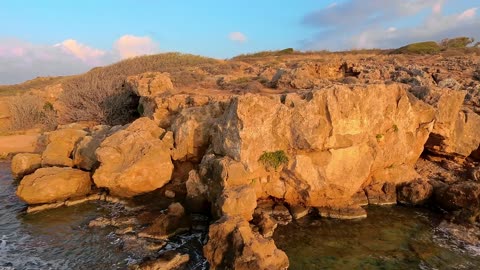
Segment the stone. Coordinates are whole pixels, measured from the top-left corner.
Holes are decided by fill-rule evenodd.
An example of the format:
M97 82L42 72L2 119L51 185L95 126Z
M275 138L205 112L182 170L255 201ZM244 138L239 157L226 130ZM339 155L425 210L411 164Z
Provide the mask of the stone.
M433 186L429 182L424 179L417 179L415 181L401 185L397 186L397 199L399 203L410 205L421 205L426 203L430 198L433 194Z
M173 84L170 79L170 75L168 73L152 72L148 72L137 75L127 77L127 82L133 91L139 96L144 96L146 97L155 96L172 91L174 88Z
M140 231L138 235L140 237L157 239L158 240L164 240L176 234L190 230L191 224L189 219L186 215L183 206L179 203L173 203L167 209L166 213L163 213L153 221L153 224Z
M285 205L278 203L276 204L275 204L272 210L271 217L275 220L280 224L282 225L286 225L292 221L292 217L288 209Z
M367 216L367 212L363 208L359 206L351 205L352 206L338 207L318 207L317 209L320 216L326 218L343 219L347 220L354 219L359 219L366 218Z
M11 165L12 176L16 179L20 179L24 176L32 173L37 169L41 167L41 155L39 154L27 153L21 153L16 155L12 158Z
M144 117L138 119L131 124L116 132L104 140L96 151L96 155L100 165L93 175L94 182L99 187L103 187L108 188L111 194L122 197L130 197L155 190L162 187L170 181L174 167L170 155L170 148L159 137L166 132L156 125L154 121Z
M166 190L164 194L165 196L165 197L173 199L171 198L175 198L176 195L174 191L170 190Z
M310 213L311 209L310 207L306 207L302 205L294 205L289 207L290 212L293 219L297 220L302 218L306 216Z
M188 254L182 254L171 251L172 252L167 252L163 254L160 258L141 263L141 264L132 269L145 270L177 270L181 269L180 267L187 263L190 259Z
M258 224L258 226L263 237L267 238L272 237L274 232L278 225L278 222L273 218L269 215L264 213L261 216L260 221Z
M250 186L238 186L240 187L226 189L217 200L216 205L218 209L218 216L241 216L248 221L252 220L254 211L257 205L256 196L255 190Z
M372 175L376 175L375 184L381 185L386 182L399 183L405 181L407 177L415 176L413 167L423 150L434 124L435 110L406 91L405 86L393 83L389 84L356 85L352 86L340 85L328 86L323 89L296 93L289 93L282 96L265 96L250 94L234 97L215 127L212 133L211 147L215 155L230 159L240 164L235 171L241 172L243 180L259 179L260 184L257 193L281 199L292 205L300 204L317 207L343 205L349 204L356 193L371 182ZM289 160L288 164L276 172L267 171L259 159L263 152L284 151ZM200 166L215 166L204 160ZM225 173L227 180L231 174Z
M108 134L110 130L110 126L97 126L95 131L90 135L86 136L77 144L75 149L73 153L73 163L75 167L90 171L98 166L98 161L95 153L97 149Z
M48 136L48 140L49 142L45 150L42 154L42 167L55 166L73 167L74 163L71 157L76 145L81 139L87 135L86 131L79 129L75 129L65 128L67 129L62 129L51 132Z
M204 255L209 263L212 270L221 269L234 269L239 270L262 269L276 269L280 270L288 268L289 264L288 258L285 253L276 247L273 240L264 238L259 234L252 231L248 222L244 219L240 217L225 216L210 226L209 230L208 241L203 250ZM226 239L232 239L227 242Z
M437 204L441 207L446 210L452 211L465 209L472 210L478 210L480 207L480 183L468 181L461 182L455 183L445 188L437 190L435 196L435 200Z
M186 204L187 208L191 211L197 213L203 213L208 211L209 207L209 203L207 197L207 191L208 187L202 183L199 175L197 170L190 170L188 178L185 184L187 189Z
M21 181L17 189L16 195L28 204L38 204L58 202L67 200L69 198L81 197L87 195L91 190L91 181L89 172L68 168L50 167L48 168L42 168L37 170L32 174L25 176Z
M446 78L446 79L439 81L438 86L442 88L449 88L453 90L460 90L462 86L459 82L452 78Z
M372 205L388 205L395 204L397 203L396 192L396 187L394 183L383 183L385 184L370 185L368 186L364 189L368 199L368 203Z

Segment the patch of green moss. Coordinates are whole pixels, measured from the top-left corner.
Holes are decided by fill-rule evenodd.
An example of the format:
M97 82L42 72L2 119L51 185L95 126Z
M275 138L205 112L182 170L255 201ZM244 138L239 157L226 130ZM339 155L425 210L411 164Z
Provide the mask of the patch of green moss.
M426 41L428 42L424 42L414 43L410 44L395 50L391 53L398 54L432 54L437 53L441 51L441 46L435 42L433 41Z
M269 152L265 152L259 157L258 161L262 163L265 167L266 168L272 168L276 170L282 165L284 165L288 163L289 159L283 150L278 150L280 151Z

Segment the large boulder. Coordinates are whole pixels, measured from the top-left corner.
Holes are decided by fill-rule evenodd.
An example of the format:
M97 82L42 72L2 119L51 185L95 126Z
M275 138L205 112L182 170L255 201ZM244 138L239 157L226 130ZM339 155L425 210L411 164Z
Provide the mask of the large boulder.
M81 139L81 141L77 144L73 154L73 163L75 167L90 171L98 165L98 161L95 152L102 142L107 136L109 134L110 128L109 126L96 126L91 134L86 136Z
M410 205L421 205L427 202L433 194L434 187L428 182L424 179L420 178L412 182L397 186L397 198L399 203Z
M363 86L357 85L353 86L335 85L321 90L302 93L293 93L280 96L267 96L248 94L234 98L214 129L212 137L212 151L219 156L227 156L241 165L237 167L243 180L256 179L269 189L266 193L271 196L284 199L290 204L295 205L300 204L319 207L337 205L349 205L353 195L359 190L370 184L381 185L387 181L394 184L413 180L418 176L412 168L420 155L432 129L435 116L435 110L406 91L405 86L398 84L376 84ZM260 158L264 153L280 153L285 151L284 164L277 172L266 169ZM236 173L226 173L227 178ZM267 155L274 159L279 156Z
M127 82L130 86L133 91L139 96L156 96L166 92L174 89L173 84L168 73L152 72L149 72L127 77Z
M158 127L155 122L147 118L140 118L131 124L113 134L105 139L97 150L96 155L100 165L93 176L95 184L99 187L104 187L109 189L111 194L123 197L129 197L152 191L162 187L170 181L173 170L173 166L170 154L171 145L160 139L161 136L165 134L165 130Z
M244 270L257 269L261 270L274 269L282 270L288 268L289 264L288 258L285 253L276 247L273 240L264 238L258 233L252 231L248 222L240 217L223 217L215 223L210 226L208 243L203 247L204 255L208 261L212 270L219 269L229 269Z
M58 166L73 167L73 161L71 157L76 145L81 139L87 135L87 132L81 129L72 129L68 128L66 129L62 129L51 132L48 136L48 144L45 150L42 155L42 167L53 166Z
M28 174L32 173L37 169L41 167L41 155L39 154L27 153L16 154L12 159L11 166L12 175L15 179L19 179Z
M183 206L179 203L172 203L168 208L166 212L162 214L154 220L152 224L138 233L139 237L143 237L156 239L163 240L167 239L175 234L189 230L191 225L189 219L186 215Z
M51 203L65 200L71 198L80 197L88 194L91 190L91 182L90 173L70 168L50 167L48 168L42 168L37 170L32 174L25 176L21 181L16 193L18 197L29 204L34 204Z

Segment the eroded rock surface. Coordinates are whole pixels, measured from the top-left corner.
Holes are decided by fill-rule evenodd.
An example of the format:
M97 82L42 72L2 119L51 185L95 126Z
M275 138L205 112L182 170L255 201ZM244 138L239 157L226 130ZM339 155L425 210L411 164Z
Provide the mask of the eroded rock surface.
M15 155L12 159L11 168L12 174L15 179L20 179L24 176L32 173L37 169L41 167L41 155L39 154L25 153Z

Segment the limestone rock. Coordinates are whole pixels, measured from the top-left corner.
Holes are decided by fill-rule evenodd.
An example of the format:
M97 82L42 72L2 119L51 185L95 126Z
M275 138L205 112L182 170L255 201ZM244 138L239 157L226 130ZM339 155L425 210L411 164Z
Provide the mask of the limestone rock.
M271 269L287 269L289 265L288 259L285 253L277 248L272 240L263 238L262 236L252 231L248 222L240 217L223 217L215 223L210 225L208 242L204 247L204 255L210 264L210 269L232 269L241 270L260 269L264 270ZM224 241L227 239L231 239L231 241Z
M171 180L173 169L173 165L170 156L170 150L167 144L160 139L160 136L166 132L157 126L153 121L147 118L140 118L123 129L116 132L104 140L96 152L97 159L100 163L100 167L96 170L93 177L95 184L99 187L107 187L113 195L124 197L130 197L154 190L162 187Z
M359 206L351 205L352 206L338 207L321 207L317 208L318 212L321 217L339 219L357 219L366 218L367 216L367 212L363 208Z
M234 98L212 133L212 150L217 155L226 156L241 164L244 169L243 180L270 178L263 187L268 188L267 194L284 200L290 204L302 204L316 207L348 204L356 192L370 183L372 175L376 175L376 181L380 184L387 182L399 183L405 181L405 176L414 175L413 166L423 151L423 147L432 129L435 111L432 107L417 99L407 92L403 86L396 84L375 84L350 86L336 85L317 91L287 94L281 97L248 94ZM281 170L277 176L266 171L258 158L265 152L272 152L284 150L289 158L289 164Z
M133 267L133 269L144 270L178 270L183 268L179 268L187 263L190 259L188 254L183 254L172 252L167 252L160 257L160 258L142 263L137 267Z
M154 239L164 240L178 233L184 232L189 230L191 225L189 219L186 215L183 206L179 203L174 203L169 206L167 211L155 219L151 225L139 232L139 237L153 238Z
M75 167L90 171L98 165L98 161L95 152L105 138L108 134L110 127L106 126L98 126L94 132L90 135L84 137L77 145L74 151L73 156L73 162Z
M263 213L262 214L260 218L260 223L259 221L258 226L262 235L262 236L267 238L272 237L274 232L278 225L277 221L274 218L267 214Z
M33 173L35 170L41 167L41 155L37 154L27 153L23 153L15 155L12 159L11 166L11 168L12 174L14 178L15 179L19 179L26 175Z
M87 135L86 131L79 129L73 129L67 128L65 129L61 129L51 132L48 136L48 140L49 142L45 150L42 155L42 167L51 166L58 166L73 167L73 161L71 158L72 153L76 145L81 139Z
M418 179L412 182L401 185L397 188L397 198L398 202L405 204L414 205L421 205L425 203L433 194L433 186L427 181L423 179Z
M42 168L37 170L32 174L25 176L21 181L16 193L22 200L29 204L33 204L50 203L59 201L63 201L69 198L84 196L91 191L91 181L89 172L68 168L51 167L49 168Z
M374 205L388 205L397 203L396 190L396 184L387 182L383 184L369 185L364 189L368 199L369 204Z
M290 207L289 209L293 219L297 220L302 218L308 215L311 209L310 207L306 207L302 205L295 205Z
M143 73L138 75L128 77L127 82L130 86L133 91L139 96L155 96L159 95L168 91L172 91L174 88L168 73L152 72Z
M223 112L224 108L218 103L213 103L200 107L195 107L183 109L177 117L171 127L174 134L175 148L173 152L173 160L189 160L200 161L209 145L209 139L212 127L216 120Z
M199 175L196 170L190 170L188 178L185 184L187 191L186 201L186 205L189 210L193 212L205 212L208 207L207 191L208 187L202 183Z
M435 195L435 199L438 205L447 210L457 210L461 209L478 210L480 207L480 184L475 182L465 181L463 182L455 183L441 190L437 191Z
M217 216L241 216L248 221L252 219L252 215L257 205L257 200L255 190L250 186L241 186L239 187L226 189L218 199L215 205L218 207L219 215Z

